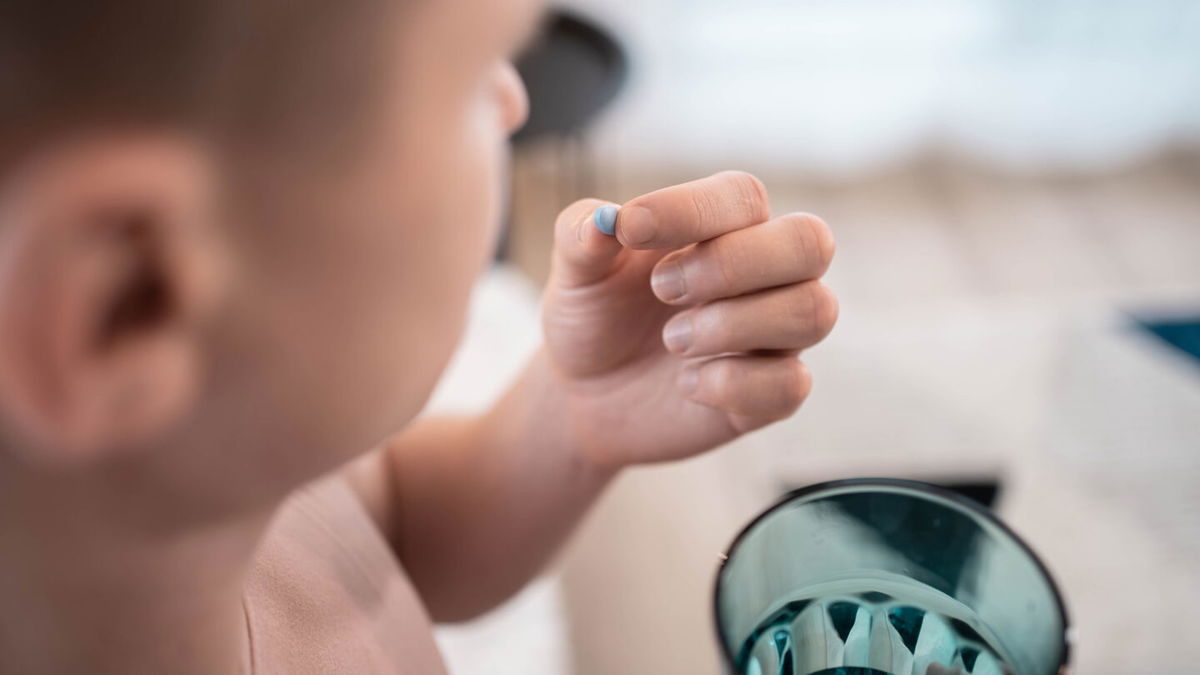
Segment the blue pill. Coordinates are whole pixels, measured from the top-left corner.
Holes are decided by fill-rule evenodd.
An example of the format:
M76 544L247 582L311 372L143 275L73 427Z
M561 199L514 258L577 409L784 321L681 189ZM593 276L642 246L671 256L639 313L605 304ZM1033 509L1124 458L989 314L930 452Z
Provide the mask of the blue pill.
M615 226L618 210L616 206L607 205L597 208L594 214L594 222L598 230L603 234L611 236L615 234Z

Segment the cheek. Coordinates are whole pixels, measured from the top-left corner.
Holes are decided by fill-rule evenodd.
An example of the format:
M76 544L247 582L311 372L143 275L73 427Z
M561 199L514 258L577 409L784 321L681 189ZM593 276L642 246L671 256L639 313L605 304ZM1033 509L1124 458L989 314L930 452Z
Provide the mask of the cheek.
M431 241L439 241L444 249L438 257L444 262L437 275L447 282L448 289L460 295L461 303L455 303L464 309L469 290L490 262L496 250L502 221L505 216L507 180L507 147L502 134L498 132L494 115L481 110L467 119L454 143L453 166L448 168L439 208L442 213L437 219L437 232L426 232Z
M469 145L463 149L464 165L464 173L470 172L474 177L474 185L470 187L476 196L474 210L468 226L479 245L472 258L475 262L477 271L484 267L495 251L502 222L506 216L508 181L508 148L505 134L494 105L480 103L473 115L462 138L470 138Z
M448 363L463 331L471 290L494 253L501 213L503 169L506 157L505 139L493 113L466 109L454 119L442 118L392 145L390 169L377 173L370 201L386 207L373 227L355 243L361 267L343 272L361 278L362 295L342 297L342 303L358 305L353 312L346 308L342 334L355 320L364 324L355 341L355 370L374 393L366 399L389 403L388 419L402 421L418 411Z
M506 178L507 148L504 135L499 129L494 112L480 106L481 110L471 110L444 138L444 143L433 149L437 158L429 161L413 197L424 200L421 210L425 215L416 222L406 218L404 227L412 229L405 248L417 255L406 255L417 272L412 281L427 289L430 300L428 327L437 331L438 343L449 351L457 341L472 287L492 258L496 248L503 213Z
M479 103L479 109L459 109L456 115L409 112L402 127L380 135L369 156L352 170L309 182L305 190L278 187L283 195L255 219L288 224L287 228L261 228L262 238L249 243L244 289L230 320L229 354L244 354L230 379L248 392L257 387L255 411L267 405L282 423L267 434L284 440L282 447L311 449L311 461L294 458L296 471L308 471L337 447L353 452L395 430L419 411L452 354L462 330L471 288L493 253L501 216L506 140L495 110Z

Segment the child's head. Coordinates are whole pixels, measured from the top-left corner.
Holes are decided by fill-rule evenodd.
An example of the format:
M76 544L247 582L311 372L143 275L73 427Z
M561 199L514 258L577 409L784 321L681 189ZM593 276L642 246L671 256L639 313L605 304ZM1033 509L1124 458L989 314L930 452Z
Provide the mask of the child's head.
M102 0L81 5L60 0L0 0L0 492L12 495L102 479L104 489L160 500L167 518L184 510L196 517L278 495L364 450L418 412L457 341L468 292L494 244L505 138L525 117L524 91L506 60L532 28L539 8L535 0L353 0L332 3L303 0Z

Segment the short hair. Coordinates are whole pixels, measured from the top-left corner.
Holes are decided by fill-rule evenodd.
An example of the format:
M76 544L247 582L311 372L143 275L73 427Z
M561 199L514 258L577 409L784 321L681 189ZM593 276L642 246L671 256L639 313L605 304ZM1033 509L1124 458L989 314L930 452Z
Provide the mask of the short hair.
M344 143L344 131L354 126L377 94L379 70L397 50L389 48L388 38L398 24L400 2L371 0L0 0L0 169L5 168L15 153L60 134L113 125L144 125L189 128L237 150L269 153L297 144Z

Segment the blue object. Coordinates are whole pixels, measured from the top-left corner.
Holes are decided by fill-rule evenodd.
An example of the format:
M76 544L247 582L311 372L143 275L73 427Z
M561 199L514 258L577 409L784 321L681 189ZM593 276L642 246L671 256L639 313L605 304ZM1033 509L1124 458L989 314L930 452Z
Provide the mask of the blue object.
M1141 326L1168 344L1180 350L1200 362L1200 317L1180 319L1165 321L1140 321Z
M594 222L598 230L603 234L611 236L615 234L615 226L618 210L616 206L607 205L597 208L594 214Z

